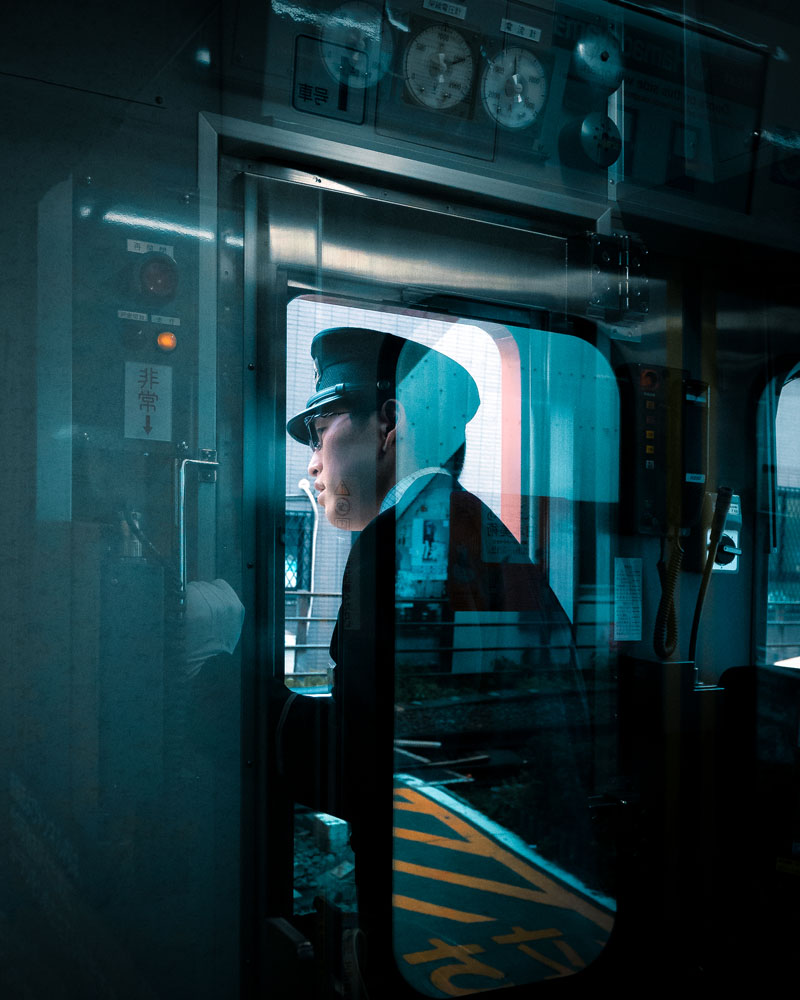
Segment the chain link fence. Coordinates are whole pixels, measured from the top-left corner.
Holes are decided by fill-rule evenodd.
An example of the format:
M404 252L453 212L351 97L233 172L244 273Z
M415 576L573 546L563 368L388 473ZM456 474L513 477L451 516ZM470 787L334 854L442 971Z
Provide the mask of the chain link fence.
M313 528L313 514L303 511L286 511L285 520L285 591L310 590Z
M767 661L774 662L800 656L800 487L783 487L778 487L776 501L776 548L770 557L767 629Z

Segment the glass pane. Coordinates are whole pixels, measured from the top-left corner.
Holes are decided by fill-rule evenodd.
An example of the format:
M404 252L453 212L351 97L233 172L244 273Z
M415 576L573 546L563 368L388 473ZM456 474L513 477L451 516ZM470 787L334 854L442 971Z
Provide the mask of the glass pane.
M316 811L324 795L295 807L295 911L337 913L340 929L380 927L391 894L394 959L404 977L423 995L443 996L571 974L594 961L614 924L613 859L602 854L590 831L590 797L617 772L608 649L612 626L610 509L616 500L619 398L612 371L595 348L564 335L407 311L374 309L307 295L291 302L288 312L287 413L302 413L329 358L310 359L311 342L320 331L347 326L365 356L389 333L396 348L391 416L383 399L362 411L340 392L314 425L323 442L318 452L287 435L286 684L328 706L338 728L341 784L328 799L332 813ZM311 518L313 560L308 591L297 586L301 547L289 526L300 517ZM394 775L393 881L384 877L378 844L393 821L380 796L390 769ZM392 456L392 475L383 477L380 455L364 464L376 426ZM363 524L358 512L362 492L376 497L373 513ZM330 767L297 748L309 772ZM383 753L393 730L393 759ZM379 385L387 372L364 376Z
M800 380L795 379L783 386L779 397L775 422L776 472L775 547L769 559L769 588L767 630L767 662L787 666L800 666L800 453L798 429L800 425Z
M235 994L239 983L240 671L237 645L242 624L241 583L234 570L242 545L235 529L225 536L232 554L225 569L215 557L216 516L234 522L240 487L231 462L217 462L215 413L224 414L229 436L220 442L228 456L241 456L240 398L216 398L214 333L197 321L198 229L174 203L112 190L74 188L68 180L51 189L40 202L39 283L42 295L36 332L37 430L34 547L24 592L37 595L27 613L26 658L10 666L7 680L18 699L5 736L11 867L3 872L6 949L20 983L19 996L188 996L209 998Z
M499 476L503 503L493 509L494 482L478 473L471 482L461 481L450 453L461 441L484 456L487 442L469 436L471 406L463 406L463 375L438 360L436 380L412 370L396 387L407 414L434 396L451 437L434 427L432 436L409 435L402 466L429 470L401 485L395 506L395 762L394 951L402 973L422 994L438 997L542 980L579 971L599 954L613 924L614 905L590 828L589 796L597 779L594 761L615 756L611 711L599 711L586 678L601 688L604 665L592 655L592 675L581 670L571 618L580 608L583 583L607 588L610 577L608 532L596 541L600 562L589 580L578 580L579 501L598 505L615 499L615 459L596 478L592 452L598 465L618 450L618 396L609 365L590 346L563 336L515 328L513 351L496 330L499 382L486 393L481 370L465 352L456 357L478 384L485 425L501 430ZM518 432L523 384L530 385L532 419ZM514 487L513 478L522 467L532 488Z

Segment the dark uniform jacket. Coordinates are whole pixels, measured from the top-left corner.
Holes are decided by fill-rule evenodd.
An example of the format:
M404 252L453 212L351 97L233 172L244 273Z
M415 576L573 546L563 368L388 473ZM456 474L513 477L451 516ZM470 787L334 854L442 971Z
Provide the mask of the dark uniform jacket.
M583 697L569 620L540 573L496 514L448 475L436 474L417 481L400 500L368 525L353 544L343 577L341 607L329 649L336 667L332 699L297 696L284 710L279 736L283 770L295 800L346 819L351 825L361 916L387 913L391 898L391 847L394 740L453 740L490 753L504 747L534 766L541 787L536 804L540 823L557 826L555 840L585 839L585 765L579 747L585 722ZM566 846L567 855L582 845Z

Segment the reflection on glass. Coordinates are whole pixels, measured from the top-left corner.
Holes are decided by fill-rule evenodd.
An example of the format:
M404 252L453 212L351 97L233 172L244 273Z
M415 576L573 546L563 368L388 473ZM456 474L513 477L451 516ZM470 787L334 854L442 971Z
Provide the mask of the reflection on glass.
M618 401L614 376L596 350L570 337L351 307L311 298L294 300L289 311L287 413L308 415L315 447L287 437L286 673L288 686L305 694L333 695L330 779L336 787L299 807L295 859L297 909L334 905L345 916L344 926L374 929L391 891L393 956L403 976L424 995L441 997L572 974L594 961L613 926L613 860L602 856L590 830L588 803L614 757L612 711L602 692L609 673L608 620L611 550L608 518L587 511L604 510L617 499ZM302 575L302 544L291 526L311 517L309 499L298 485L307 474L319 496L318 532L309 573ZM315 334L334 327L351 327L360 349L346 361L347 338L331 337L315 368L308 353ZM377 847L390 824L394 826L393 881L384 879ZM580 664L574 623L580 621L592 669ZM341 388L361 380L374 386L366 403ZM392 768L395 817L380 808ZM331 384L331 400L311 413L307 400ZM585 531L591 531L591 558L577 558ZM393 728L394 764L382 753ZM371 352L375 371L364 375ZM303 439L302 421L292 428Z
M402 973L422 994L437 997L535 981L578 971L597 957L613 923L613 904L598 895L595 849L589 829L588 799L590 758L586 694L569 619L544 574L545 552L538 563L531 560L529 518L522 518L521 543L483 499L480 477L471 490L461 483L450 449L466 439L463 413L445 368L438 383L421 392L398 383L398 398L408 397L407 415L437 400L453 437L435 434L438 455L412 437L403 468L440 466L416 479L396 500L395 569L395 748L394 951ZM519 340L532 354L543 341L562 379L551 386L547 367L537 366L547 411L532 432L533 451L547 457L537 476L540 495L549 500L601 499L575 477L584 443L563 439L563 428L582 425L567 373L583 374L570 340L539 335L539 344L529 345L527 330ZM481 401L493 426L506 429L497 403L508 392L519 392L521 370L507 365L498 395ZM572 572L561 574L563 590L575 587ZM548 539L541 532L538 541L558 545L558 530ZM504 450L505 460L521 465L521 454L512 457Z

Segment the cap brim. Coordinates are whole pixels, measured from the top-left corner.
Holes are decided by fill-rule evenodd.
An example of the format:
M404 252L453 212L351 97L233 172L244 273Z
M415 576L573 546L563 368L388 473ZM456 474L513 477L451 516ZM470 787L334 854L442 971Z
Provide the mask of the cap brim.
M288 421L286 426L288 434L295 440L304 445L310 444L310 438L308 428L305 422L309 417L323 410L325 406L319 405L309 407L293 417Z
M334 407L347 403L351 404L357 401L359 397L363 398L366 391L372 388L372 384L348 384L341 383L322 390L311 397L306 408L288 420L286 427L288 434L295 440L304 445L310 444L310 438L306 422L308 418L314 415L329 411Z

